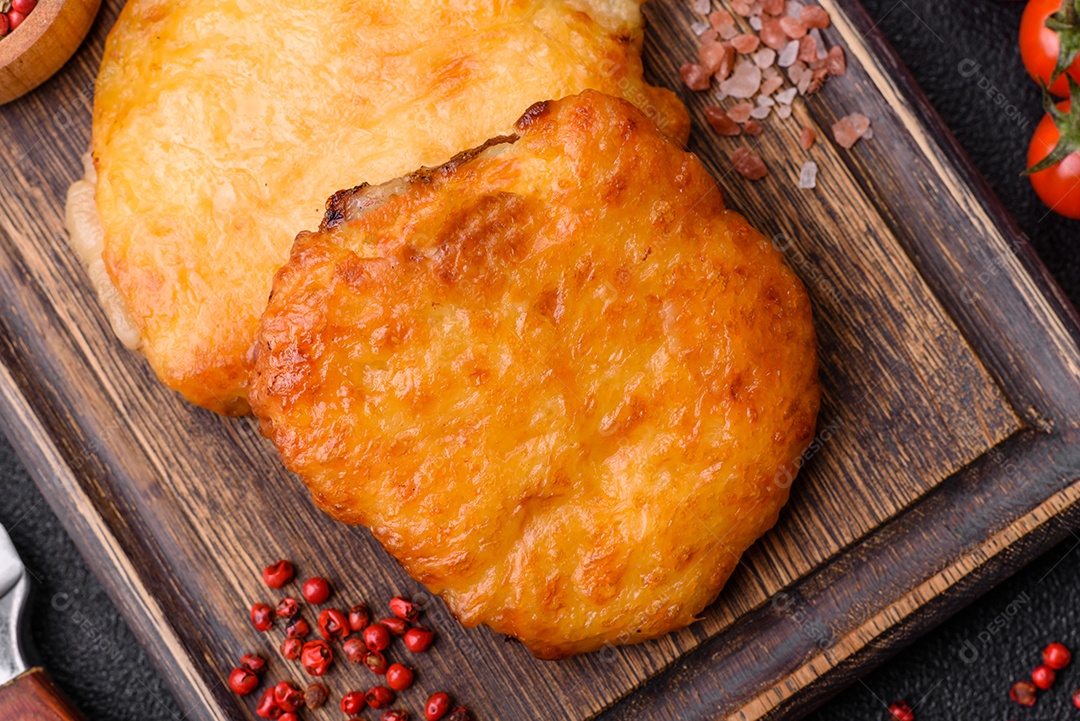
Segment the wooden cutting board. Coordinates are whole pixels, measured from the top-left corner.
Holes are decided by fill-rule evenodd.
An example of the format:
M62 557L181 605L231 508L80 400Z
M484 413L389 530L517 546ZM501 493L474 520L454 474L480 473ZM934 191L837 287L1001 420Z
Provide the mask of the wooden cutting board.
M440 637L402 702L416 714L428 692L450 689L483 719L618 719L790 718L805 711L1059 539L1080 516L1080 356L1076 315L855 0L822 0L834 19L828 38L849 48L849 74L796 108L793 122L770 121L758 147L772 174L754 185L730 171L729 154L749 139L719 139L701 120L707 95L686 93L678 82L678 66L695 55L694 14L681 0L654 0L648 5L647 66L653 81L680 90L696 118L692 148L708 164L735 205L782 247L814 297L826 398L811 455L778 526L751 550L721 597L693 627L654 642L547 664L485 629L462 629L438 600L428 599L426 615ZM250 629L246 610L253 601L276 599L258 580L261 566L287 556L304 572L331 576L340 605L363 599L380 608L396 592L427 598L366 532L335 524L316 510L249 419L228 420L187 405L157 383L145 363L115 342L82 270L64 242L63 199L89 141L93 83L105 36L121 3L109 0L81 52L50 83L0 112L0 403L3 425L51 503L193 719L252 718L253 700L234 697L222 681L239 653L258 650L274 658L270 678L303 678L300 668L277 657L280 630L263 637ZM854 110L873 119L874 137L847 151L831 142L831 123ZM370 672L341 664L327 679L335 693L372 684ZM817 190L799 190L795 179L807 157L821 167ZM798 148L799 128L815 127L822 140L809 154ZM340 713L329 706L307 718L337 719Z

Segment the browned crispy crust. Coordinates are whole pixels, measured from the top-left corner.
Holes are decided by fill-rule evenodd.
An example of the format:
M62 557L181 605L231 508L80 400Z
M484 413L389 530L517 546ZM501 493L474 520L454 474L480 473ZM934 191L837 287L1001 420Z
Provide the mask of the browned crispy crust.
M307 483L317 504L343 522L366 525L411 574L442 596L465 625L485 624L522 640L538 657L553 658L652 638L687 625L715 598L746 547L773 525L788 495L789 477L812 436L819 401L816 344L807 294L772 245L731 210L701 163L666 139L646 117L624 101L589 92L534 107L517 123L518 139L399 183L371 208L348 203L362 190L339 196L324 230L299 236L261 322L251 400L287 465Z

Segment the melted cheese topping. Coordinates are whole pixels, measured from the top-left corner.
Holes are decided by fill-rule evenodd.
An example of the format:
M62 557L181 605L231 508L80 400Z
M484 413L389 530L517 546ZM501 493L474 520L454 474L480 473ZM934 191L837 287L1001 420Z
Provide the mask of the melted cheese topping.
M88 152L82 158L85 176L71 185L67 194L65 213L65 223L69 236L70 245L83 264L116 336L128 349L137 350L141 344L141 336L134 321L128 312L123 299L108 274L102 255L104 244L104 232L95 201L95 191L97 176L91 156Z

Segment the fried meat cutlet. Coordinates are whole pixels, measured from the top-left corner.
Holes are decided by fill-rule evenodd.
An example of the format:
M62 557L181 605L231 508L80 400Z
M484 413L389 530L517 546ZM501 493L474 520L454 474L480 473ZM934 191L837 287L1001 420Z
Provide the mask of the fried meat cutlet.
M380 187L362 186L333 196L320 231L300 235L278 275L258 333L251 400L262 427L321 508L342 522L365 525L409 573L440 595L465 626L482 624L520 639L540 658L555 658L656 637L689 624L716 597L746 548L774 524L788 496L789 480L813 434L819 401L815 336L807 292L771 243L725 205L715 182L693 153L684 152L632 104L598 93L534 105L517 121L513 135Z

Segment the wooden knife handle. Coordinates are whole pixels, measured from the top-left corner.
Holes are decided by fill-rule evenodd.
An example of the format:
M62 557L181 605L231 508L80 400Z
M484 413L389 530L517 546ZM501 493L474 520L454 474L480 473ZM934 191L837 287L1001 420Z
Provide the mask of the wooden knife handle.
M85 721L83 717L67 699L42 668L33 668L0 687L0 719L17 719L21 721Z

